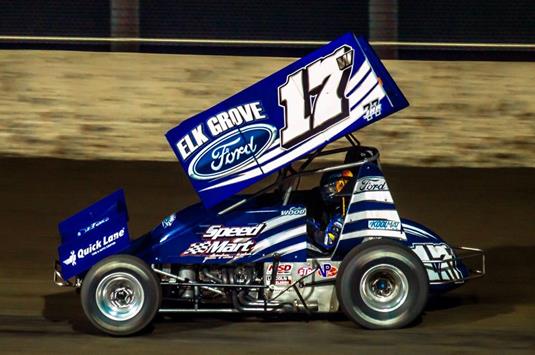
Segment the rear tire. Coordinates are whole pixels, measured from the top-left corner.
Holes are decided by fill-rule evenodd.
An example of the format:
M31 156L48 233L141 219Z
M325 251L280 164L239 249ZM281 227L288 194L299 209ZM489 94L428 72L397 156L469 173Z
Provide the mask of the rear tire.
M391 329L404 327L413 322L421 313L426 303L428 294L428 277L422 262L411 250L396 242L385 239L366 241L354 249L345 257L341 265L336 284L337 295L343 312L354 322L368 329Z
M85 315L96 328L111 335L122 336L134 334L144 329L154 318L161 304L161 288L157 279L153 272L144 261L136 257L128 255L116 255L105 258L91 268L83 280L81 291L81 302Z

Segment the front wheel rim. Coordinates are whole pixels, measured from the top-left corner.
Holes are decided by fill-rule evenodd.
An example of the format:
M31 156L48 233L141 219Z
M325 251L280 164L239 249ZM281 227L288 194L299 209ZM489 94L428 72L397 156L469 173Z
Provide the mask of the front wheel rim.
M108 318L117 321L126 321L136 316L140 311L144 303L144 293L143 288L139 280L129 273L121 272L117 272L108 275L101 280L97 286L95 296L97 306L102 313Z
M399 308L406 301L409 291L409 284L406 276L398 267L388 264L379 264L368 269L364 274L361 279L359 288L361 297L364 303L371 309L378 312L392 312Z

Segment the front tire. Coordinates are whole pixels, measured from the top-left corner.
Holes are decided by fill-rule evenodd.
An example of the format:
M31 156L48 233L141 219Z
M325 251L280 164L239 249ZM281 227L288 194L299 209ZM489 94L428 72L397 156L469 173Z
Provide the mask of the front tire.
M341 265L336 285L337 295L343 311L352 321L368 329L391 329L404 327L413 322L421 313L426 303L428 294L428 277L422 262L412 251L400 244L390 240L380 239L365 242L354 249L345 257Z
M153 319L161 304L161 288L155 275L145 262L136 257L128 255L115 255L104 259L92 267L84 278L81 290L81 301L84 312L87 317L94 326L102 331L115 336L122 336L134 334L144 329Z

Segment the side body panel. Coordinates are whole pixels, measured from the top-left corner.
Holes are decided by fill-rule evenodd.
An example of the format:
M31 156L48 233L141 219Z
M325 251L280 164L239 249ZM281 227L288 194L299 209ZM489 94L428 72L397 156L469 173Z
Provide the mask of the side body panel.
M332 261L340 261L355 247L360 244L368 238L391 238L409 247L423 262L430 282L453 281L462 283L462 279L468 275L466 268L460 261L451 264L450 260L456 257L454 250L434 232L415 222L400 218L396 208L386 180L379 166L375 163L367 163L361 167L348 208L344 223L344 227L332 257ZM431 285L432 290L442 291L456 287L455 283L447 285Z
M288 286L306 276L302 283L296 284L301 295L308 305L317 304L319 312L335 312L339 310L339 305L335 289L335 282L341 262L334 262L327 258L316 258L314 259L308 259L304 262L286 263L279 263L277 277L274 287L272 298L276 298L281 302L288 302L294 304L300 304L299 294L293 289L286 290ZM272 263L264 263L264 281L267 285L271 283ZM313 284L316 282L325 283L318 286ZM329 283L324 282L333 281Z
M154 230L151 235L153 245L149 253L145 252L144 259L156 263L185 264L217 264L267 262L272 261L275 254L279 254L281 262L298 261L305 261L307 256L306 209L302 206L293 206L253 209L228 213L221 216L207 212L208 217L193 225L183 227L178 221L182 219L181 212L176 214L173 222L166 227L162 225Z
M463 278L469 275L467 268L461 261L450 262L457 256L451 246L435 233L426 227L415 222L406 219L402 219L402 223L403 229L407 238L406 244L410 247L423 262L430 282L446 282L451 281L455 282L442 285L431 285L431 290L439 292L448 290L459 286L464 283Z
M402 229L400 218L396 209L395 205L384 176L377 164L373 163L366 163L360 168L357 180L348 207L344 222L344 226L333 255L333 260L342 260L348 252L367 238L382 237L392 238L402 241L406 241L406 236Z
M128 218L124 193L122 189L111 194L60 223L59 228L61 243L58 249L58 253L62 275L65 280L84 272L96 263L107 256L125 251L130 245L129 233L127 224Z

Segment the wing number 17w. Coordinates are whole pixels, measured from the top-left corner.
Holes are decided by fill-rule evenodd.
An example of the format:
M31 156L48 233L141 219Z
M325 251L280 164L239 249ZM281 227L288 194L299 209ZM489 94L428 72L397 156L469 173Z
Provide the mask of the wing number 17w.
M313 135L332 124L332 122L349 116L349 104L344 92L347 85L353 64L353 50L347 46L343 46L328 55L289 75L285 84L279 87L279 105L283 107L285 112L285 126L281 130L281 145L285 148L290 148L304 139Z

